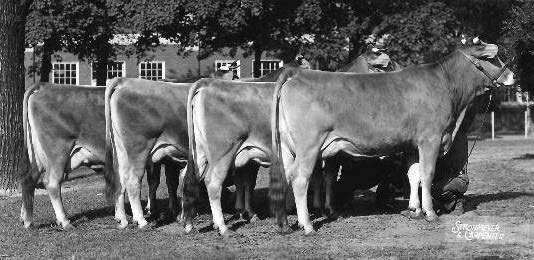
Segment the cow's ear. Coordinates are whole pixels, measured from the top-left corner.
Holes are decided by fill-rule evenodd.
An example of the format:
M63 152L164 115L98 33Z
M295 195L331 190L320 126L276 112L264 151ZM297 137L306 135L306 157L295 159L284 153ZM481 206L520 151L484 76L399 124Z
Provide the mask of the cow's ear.
M483 58L494 58L498 53L498 46L494 44L490 44L484 43L477 48L477 56Z

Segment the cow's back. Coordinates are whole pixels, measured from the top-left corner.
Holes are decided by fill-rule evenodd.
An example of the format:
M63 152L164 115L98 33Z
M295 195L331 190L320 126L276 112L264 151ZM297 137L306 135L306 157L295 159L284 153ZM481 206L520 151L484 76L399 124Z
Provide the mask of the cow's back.
M446 89L440 87L437 81L434 88L420 83L432 76L422 70L406 69L398 72L365 74L339 73L312 71L299 71L297 75L285 83L282 89L282 97L284 105L295 111L310 111L310 122L321 122L323 129L335 129L333 135L358 137L359 140L353 140L361 153L377 155L396 146L410 145L420 128L436 123L445 124L446 118L431 118L425 117L429 109L441 109L445 111L436 115L447 115L451 104L447 101L448 93ZM292 102L291 98L299 97L299 102ZM302 125L298 127L307 127Z
M270 106L275 83L266 82L211 81L208 85L199 90L193 102L194 106L195 114L200 114L201 119L195 121L195 127L200 128L208 144L210 144L211 153L223 153L231 146L242 143L259 148L268 153L267 156L270 156L271 137L270 124Z
M188 147L187 124L187 113L186 109L188 92L191 84L187 83L174 83L160 82L136 79L125 79L120 79L119 83L113 93L111 100L112 114L117 115L113 120L113 126L120 129L134 139L124 140L134 146L139 142L145 142L153 138L157 138L161 142L174 144L186 155Z
M32 136L31 144L41 153L45 153L49 156L60 156L63 151L67 151L67 157L74 154L83 147L92 154L87 162L100 164L104 162L105 132L104 97L105 88L101 87L43 84L28 97L28 111L29 131ZM40 158L47 161L55 160L62 161L67 158Z

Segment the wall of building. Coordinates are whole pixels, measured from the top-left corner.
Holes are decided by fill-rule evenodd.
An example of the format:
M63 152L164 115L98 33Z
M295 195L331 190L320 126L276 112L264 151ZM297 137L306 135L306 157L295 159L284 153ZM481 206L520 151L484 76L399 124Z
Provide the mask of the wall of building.
M252 66L253 56L244 57L244 51L240 49L237 50L235 57L225 54L228 50L217 53L199 62L196 57L197 52L193 51L188 55L178 55L178 50L176 45L166 45L157 48L155 51L148 53L145 58L138 60L135 56L129 57L120 54L113 60L118 61L124 61L126 66L126 77L136 78L139 77L139 63L148 60L165 62L165 78L170 79L184 79L197 77L200 68L200 74L204 76L209 75L214 72L215 62L218 60L227 60L231 61L236 60L240 60L240 78L252 77ZM90 64L86 61L80 61L75 55L65 52L59 52L52 56L52 62L78 62L79 72L78 85L91 85L92 70ZM35 55L31 49L27 49L25 57L25 64L28 69L34 64L39 66L40 59ZM38 82L40 77L37 73L32 73L27 69L26 85L27 87L34 82ZM275 57L270 57L264 54L261 60L279 60Z

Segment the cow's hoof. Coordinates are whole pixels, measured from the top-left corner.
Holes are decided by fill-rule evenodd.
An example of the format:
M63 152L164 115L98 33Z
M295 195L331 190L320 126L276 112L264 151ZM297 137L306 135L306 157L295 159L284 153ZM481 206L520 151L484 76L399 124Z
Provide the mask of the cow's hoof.
M223 230L222 230L219 232L220 234L223 238L224 239L228 239L232 237L235 237L237 233L231 230L227 229Z
M128 221L126 220L119 220L119 224L117 226L118 229L125 229L128 225Z
M258 222L260 220L258 216L256 215L258 214L253 214L251 218L249 220L250 223Z
M429 222L438 222L439 220L438 216L436 216L438 215L434 213L432 214L428 214L425 216L425 220Z
M289 234L293 232L293 230L287 225L285 225L281 227L278 227L278 233L282 234L286 235L284 234Z
M28 221L26 222L27 221L23 221L23 227L28 230L31 229L33 229L35 227L32 222Z
M411 209L403 210L400 214L410 219L422 219L424 216L421 210L412 209L410 208Z
M318 233L312 228L308 229L305 229L305 231L304 235L307 236L307 237L316 235Z
M193 229L193 225L191 224L186 224L184 228L184 230L185 234L189 234L191 233Z
M139 230L140 229L144 229L148 227L148 223L147 221L143 219L143 220L137 222Z
M151 222L147 222L147 224L143 226L139 225L139 229L144 230L152 230L158 227L159 223L160 222L154 221L149 221Z
M67 231L76 229L74 225L73 226L70 222L64 225L62 225L62 229L63 231Z
M325 217L327 217L329 219L337 219L339 216L338 212L332 208L328 208L326 209L325 210Z
M424 216L422 212L423 211L411 211L410 214L410 218L413 219L422 219Z

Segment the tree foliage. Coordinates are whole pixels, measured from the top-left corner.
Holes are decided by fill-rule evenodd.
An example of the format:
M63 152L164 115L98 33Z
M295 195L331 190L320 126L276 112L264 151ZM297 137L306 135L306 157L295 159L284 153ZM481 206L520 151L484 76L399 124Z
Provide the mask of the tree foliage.
M522 89L530 91L534 89L534 16L534 1L522 1L519 3L510 10L509 17L505 22L502 32L504 37L509 57L510 56L517 57L515 67Z
M457 45L459 24L455 15L454 10L442 2L436 1L427 1L414 5L408 5L405 11L385 17L380 26L379 33L389 35L388 44L390 54L394 60L404 65L416 64L433 61L442 56L448 53Z

